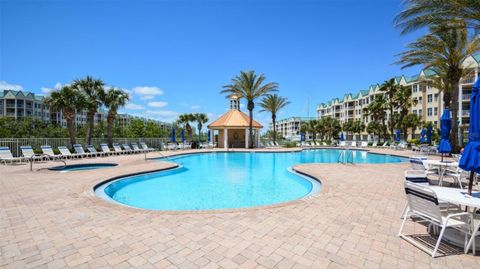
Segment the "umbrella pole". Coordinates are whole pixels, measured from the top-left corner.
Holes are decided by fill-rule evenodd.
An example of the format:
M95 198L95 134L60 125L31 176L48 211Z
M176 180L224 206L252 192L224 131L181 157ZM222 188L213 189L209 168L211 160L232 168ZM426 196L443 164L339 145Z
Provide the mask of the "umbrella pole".
M443 156L444 156L442 152L441 154L441 162L443 162Z
M468 195L470 195L471 197L472 193L473 183L474 171L470 171L470 175L468 187Z

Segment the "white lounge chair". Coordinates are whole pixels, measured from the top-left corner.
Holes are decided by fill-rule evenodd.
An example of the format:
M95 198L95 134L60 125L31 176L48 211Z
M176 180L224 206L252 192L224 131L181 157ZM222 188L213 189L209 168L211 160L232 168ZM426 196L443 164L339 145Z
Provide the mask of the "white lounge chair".
M100 149L101 147L102 152L108 155L114 155L114 154L118 155L119 153L112 151L111 150L108 145L109 144L103 143L101 144L100 145Z
M356 141L352 141L351 143L351 147L357 147L357 145Z
M122 144L123 147L126 152L131 154L132 153L138 153L138 152L134 150L126 143Z
M97 157L98 156L102 156L102 157L107 155L107 153L103 152L101 152L97 151L95 147L92 145L87 145L86 147L89 153Z
M322 142L322 146L328 146L326 142Z
M339 146L342 147L346 147L346 142L344 141L340 141Z
M74 158L83 157L80 155L76 154L72 154L69 149L65 146L59 146L58 149L63 156L68 159L69 158Z
M116 143L112 143L113 148L115 153L119 154L123 154L128 153L127 151L123 150L122 149L120 145L121 144Z
M364 148L368 147L368 142L366 141L362 141L360 147Z
M398 235L400 237L427 252L431 254L432 257L436 257L436 254L444 234L446 228L453 228L465 234L465 241L467 242L468 235L471 233L469 223L471 219L469 212L453 213L441 210L438 199L434 191L427 187L415 183L405 182L404 185L408 204L408 208L403 219ZM430 223L441 227L441 230L434 248L432 251L423 244L416 241L412 238L402 233L404 227L406 222L410 217L414 217L419 218Z
M84 157L92 157L95 156L91 154L84 151L83 146L80 144L74 144L73 147L76 155L77 155L83 158Z
M20 147L22 154L22 155L26 160L33 161L42 161L46 159L42 156L37 156L34 152L32 147L30 146L22 146Z
M0 162L4 163L5 166L9 161L12 165L14 162L18 162L20 163L26 160L25 159L24 157L13 157L13 156L9 148L7 147L0 147Z
M149 151L155 151L155 149L153 148L148 147L146 143L144 142L140 142L140 145L143 150L151 152Z
M375 141L372 143L372 147L377 147L378 145L378 143L379 142Z
M52 147L49 145L44 145L40 147L44 155L45 154L51 156L49 157L55 160L56 159L61 159L64 157L60 154L55 154Z
M133 150L140 153L142 153L145 151L142 149L140 149L137 143L131 143Z

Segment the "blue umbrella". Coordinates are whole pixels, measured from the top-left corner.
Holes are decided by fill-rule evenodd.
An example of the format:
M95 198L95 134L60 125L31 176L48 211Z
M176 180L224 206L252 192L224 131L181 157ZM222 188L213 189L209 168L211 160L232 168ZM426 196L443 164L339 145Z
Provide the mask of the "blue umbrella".
M305 139L304 133L300 133L300 137L302 142L306 140Z
M426 131L424 128L422 128L421 133L420 143L425 143L425 139Z
M207 139L208 142L211 142L211 132L212 131L208 130L208 134Z
M175 135L175 128L172 128L171 133L171 142L174 143L176 142Z
M340 137L340 141L344 141L344 136L343 132L341 132Z
M467 171L471 171L469 183L468 188L468 194L471 195L472 191L473 180L474 172L480 173L480 79L477 79L472 89L470 104L470 115L469 138L469 142L465 147L461 158L459 162L459 167Z
M396 131L396 141L399 142L400 142L401 138L401 131L402 130L398 129Z
M442 154L442 162L443 160L443 154L445 153L450 153L452 149L449 140L451 126L450 109L446 108L443 113L440 119L440 142L438 147L438 151Z
M432 127L430 127L432 126L428 127L427 132L427 143L430 144L432 140Z
M185 141L184 132L183 128L181 132L181 138L183 144Z

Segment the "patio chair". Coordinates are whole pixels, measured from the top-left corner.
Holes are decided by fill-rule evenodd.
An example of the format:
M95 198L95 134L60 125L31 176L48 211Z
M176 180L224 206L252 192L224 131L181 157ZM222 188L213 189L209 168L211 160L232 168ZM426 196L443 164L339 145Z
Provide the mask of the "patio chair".
M58 149L60 151L61 155L68 159L68 158L72 159L70 158L77 158L82 157L82 155L74 154L71 153L69 149L65 146L59 146Z
M85 152L85 150L84 150L82 145L80 144L74 144L73 147L76 155L77 155L83 158L84 157L90 157L95 156L90 153Z
M134 150L126 143L125 143L121 145L123 146L123 147L126 152L131 154L134 153L140 153Z
M356 141L352 141L351 143L351 147L357 147L357 145Z
M140 145L143 150L151 152L149 151L155 151L155 149L153 148L148 147L146 143L144 142L140 142Z
M360 145L361 148L364 148L368 147L368 142L366 141L362 141Z
M378 147L383 148L388 148L389 146L388 147L388 142L383 142L385 143Z
M276 141L273 142L273 143L275 147L280 148L281 148L281 145Z
M459 167L458 167L454 170L449 170L448 167L445 171L444 177L449 177L453 178L455 182L459 185L460 189L463 189L462 180L463 179L467 179L464 181L468 182L470 176L470 172L464 170ZM474 177L474 182L475 180L476 182L476 177ZM476 184L475 182L473 183Z
M378 143L379 142L375 141L373 142L371 147L377 147L378 145Z
M339 146L341 147L345 147L346 146L346 142L344 141L340 141Z
M326 142L322 142L322 146L328 146Z
M126 151L121 148L120 144L116 143L112 143L113 148L115 153L119 154L123 154L130 153Z
M9 148L7 147L0 147L0 162L4 163L5 166L9 161L12 164L16 161L20 163L26 160L25 159L24 157L13 157L13 156Z
M113 151L109 148L108 144L104 143L103 143L101 144L100 145L101 150L104 154L109 155L118 155L119 153Z
M30 146L20 146L21 152L22 152L22 156L27 160L32 161L42 161L46 159L42 156L37 156L33 150L34 149Z
M413 157L409 160L413 170L417 170L425 172L427 176L430 175L434 174L438 174L439 172L437 168L431 168L426 165L426 164L422 161L427 159L424 157Z
M95 147L92 145L87 145L86 148L90 154L94 155L96 157L101 156L103 157L107 155L107 153L103 152L101 152L97 151Z
M441 210L437 197L434 191L427 187L415 183L405 182L404 185L408 204L408 208L399 231L398 236L427 252L434 258L435 258L446 228L453 228L461 232L465 233L465 242L467 242L468 235L470 234L470 227L469 223L470 217L470 212L452 213ZM440 226L441 230L435 245L433 251L429 250L424 244L419 243L410 237L402 233L406 222L409 217L414 217L419 218L434 225Z
M51 159L55 160L57 159L61 159L64 157L60 154L55 154L52 147L49 145L44 145L40 147L42 151L43 154L49 155Z

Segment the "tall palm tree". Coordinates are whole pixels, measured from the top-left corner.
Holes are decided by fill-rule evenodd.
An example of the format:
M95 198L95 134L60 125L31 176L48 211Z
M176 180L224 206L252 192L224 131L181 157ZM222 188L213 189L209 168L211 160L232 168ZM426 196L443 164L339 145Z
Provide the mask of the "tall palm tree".
M372 102L370 102L368 106L364 109L367 115L371 116L374 122L375 121L381 123L381 127L383 134L383 138L386 139L387 137L386 115L386 113L385 112L387 108L387 101L383 95L377 95Z
M458 19L465 20L469 28L480 29L480 1L476 0L406 0L405 3L406 8L396 16L395 21L396 26L402 29L402 33L405 34L417 30L421 28L444 24L453 20ZM450 26L458 26L454 24Z
M412 138L414 138L415 131L417 128L421 123L421 117L416 114L410 113L412 114L407 114L400 123L402 126L404 130L404 136L406 139L407 135L407 131L410 127L412 131Z
M201 138L201 131L204 123L205 124L209 120L206 114L204 113L196 113L192 115L197 123L198 133L198 141L199 145L197 146L200 146Z
M402 68L420 65L431 69L437 73L448 86L443 89L444 93L444 104L446 108L450 108L452 112L452 130L451 135L452 149L456 152L458 143L458 100L459 82L464 73L462 65L466 58L472 54L480 50L480 39L478 36L472 37L469 36L465 23L457 21L444 25L440 25L432 26L428 34L409 44L406 51L400 54L400 60L396 63L403 64ZM463 27L452 28L451 24L459 25L463 23Z
M409 88L402 86L401 85L393 98L393 100L397 109L399 109L398 121L399 125L402 125L404 119L408 114L412 105L416 105L418 100L414 100L411 98L412 92ZM407 129L403 128L404 137L407 137Z
M112 88L106 92L104 96L102 96L102 101L105 106L108 110L107 119L107 141L111 147L113 141L113 126L117 113L118 109L126 105L129 99L128 93L118 89Z
M267 111L271 113L272 122L273 130L273 141L275 144L276 140L276 116L279 111L290 103L287 99L276 94L268 94L261 100L260 105L263 109L259 111L262 112Z
M87 113L87 131L86 144L91 144L94 126L94 118L99 108L102 104L102 100L105 93L104 88L104 83L101 79L96 79L90 76L88 76L83 79L78 79L74 80L72 86L84 92L87 97L87 107L86 105Z
M389 123L390 131L391 136L393 137L394 133L395 123L394 110L396 106L396 104L394 98L396 94L399 89L399 85L396 82L394 78L391 78L391 79L384 82L380 87L380 91L385 93L386 97L386 106L388 109L390 113Z
M264 96L272 92L277 91L278 87L278 84L274 82L264 83L266 78L263 74L258 75L253 71L241 71L239 75L232 79L232 83L228 85L223 86L224 90L221 91L221 93L226 93L231 96L231 95L235 95L239 98L243 98L247 100L247 108L249 112L249 148L253 148L253 111L255 107L255 100Z
M80 111L85 107L87 102L84 94L80 91L75 88L68 86L63 86L59 91L54 91L46 98L44 102L49 108L51 112L54 111L62 112L64 118L65 118L70 139L70 142L72 146L76 143L76 131L74 123L76 112L77 110Z

